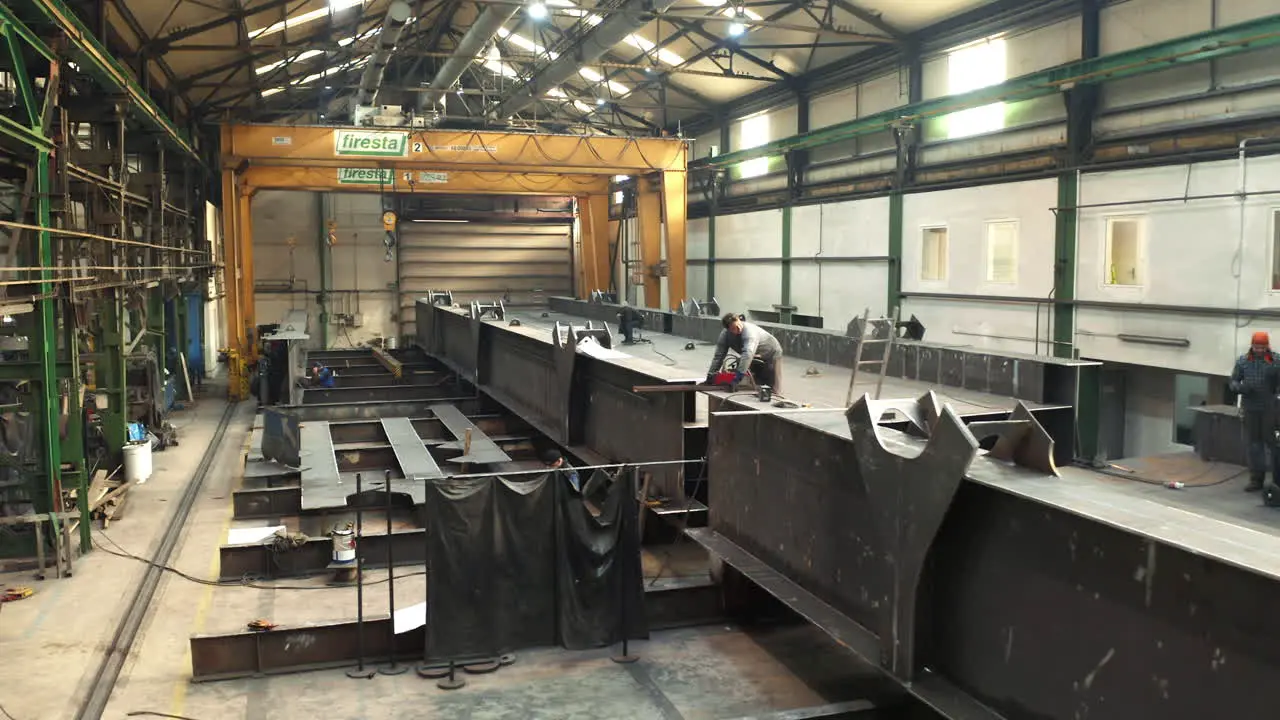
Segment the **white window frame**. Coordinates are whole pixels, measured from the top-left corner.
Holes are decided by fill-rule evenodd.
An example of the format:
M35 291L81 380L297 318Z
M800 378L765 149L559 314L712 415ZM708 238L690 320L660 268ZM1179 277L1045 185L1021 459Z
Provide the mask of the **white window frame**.
M948 224L936 224L920 225L919 230L919 252L918 277L920 282L941 284L947 282L949 278L950 246L950 230ZM941 278L936 278L925 277L925 239L927 232L932 230L946 230L941 271Z
M1268 255L1269 262L1267 267L1266 288L1269 293L1280 295L1280 288L1275 288L1274 275L1277 261L1280 261L1280 253L1277 247L1280 243L1280 206L1270 206L1268 210L1268 238L1269 242Z
M1148 281L1147 235L1149 216L1145 214L1130 214L1103 215L1102 237L1101 272L1100 283L1102 287L1117 289L1139 289L1145 287ZM1117 221L1138 221L1137 264L1139 277L1137 283L1114 283L1110 282L1111 260L1111 225Z
M983 240L984 280L986 284L1008 286L1017 285L1020 277L1020 220L1012 218L1000 218L983 221ZM992 253L990 230L993 225L1013 225L1012 261L1013 271L1013 276L1011 280L998 280L993 278Z

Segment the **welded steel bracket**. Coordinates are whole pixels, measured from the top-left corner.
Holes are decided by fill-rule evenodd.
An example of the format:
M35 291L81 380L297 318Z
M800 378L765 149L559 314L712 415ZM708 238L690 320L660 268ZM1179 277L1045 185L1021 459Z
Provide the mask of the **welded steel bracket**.
M969 423L969 430L980 440L994 435L998 438L995 445L988 453L989 457L1046 474L1060 477L1054 458L1055 443L1053 439L1023 402L1018 402L1007 420Z
M470 305L470 317L475 320L489 318L499 320L505 320L505 308L503 300L499 299L489 303L473 300Z
M857 458L858 466L891 570L891 594L882 599L881 662L888 670L906 682L916 678L917 595L926 559L951 502L979 448L978 442L950 406L940 404L932 392L916 400L894 400L874 401L864 394L845 412ZM891 410L902 414L928 438L922 451L899 433L880 427L881 419Z
M556 399L559 437L554 439L565 445L573 444L580 430L578 426L584 414L579 409L579 404L586 401L586 389L579 380L578 349L583 342L593 342L607 349L612 349L612 335L607 325L597 328L590 321L584 326L577 327L557 321L552 329L553 355L555 364L557 385L554 395Z
M427 299L430 305L451 306L454 304L452 292L447 290L427 290Z

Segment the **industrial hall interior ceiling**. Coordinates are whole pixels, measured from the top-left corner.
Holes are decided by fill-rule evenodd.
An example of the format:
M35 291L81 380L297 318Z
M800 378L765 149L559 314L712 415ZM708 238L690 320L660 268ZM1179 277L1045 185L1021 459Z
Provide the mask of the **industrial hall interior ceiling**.
M1274 719L1270 682L1280 670L1280 484L1280 369L1270 344L1280 329L1280 3L1260 0L0 0L0 645L31 661L27 679L0 682L0 718L391 716L410 702L432 717L843 717L980 720ZM83 636L74 653L49 633Z

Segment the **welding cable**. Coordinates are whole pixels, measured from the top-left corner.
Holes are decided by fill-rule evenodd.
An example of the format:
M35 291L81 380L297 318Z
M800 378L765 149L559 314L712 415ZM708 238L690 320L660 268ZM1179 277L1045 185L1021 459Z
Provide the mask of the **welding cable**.
M212 580L191 575L168 565L160 564L127 551L103 532L95 528L93 531L115 546L119 550L112 550L94 541L94 546L106 554L138 561L158 568L163 571L171 573L181 578L197 584L216 587L247 587L264 590L324 590L348 586L336 585L320 585L310 586L261 584L247 574L239 580ZM422 570L371 581L364 581L365 587L388 582L393 579L397 580L426 575L426 571Z
M1078 466L1099 474L1146 484L1167 487L1173 482L1181 483L1184 489L1208 488L1218 486L1239 478L1249 471L1246 467L1221 479L1205 483L1195 482L1205 477L1218 468L1222 464L1210 462L1209 467L1193 477L1183 480L1160 480L1142 475L1135 472L1128 473L1110 468L1119 466L1110 465L1102 468L1092 467L1086 463L1078 463Z
M669 563L672 554L675 548L686 535L686 531L688 527L692 505L696 498L697 494L705 480L706 470L705 465L703 471L695 483L693 492L689 494L685 507L682 519L675 542L668 545L664 553L657 572L649 584L651 588L663 575L666 567Z
M175 720L194 720L196 719L185 716L160 712L142 710L144 711L131 711L125 714L128 717L140 717L145 716L167 718Z
M16 720L16 718L7 711L1 703L0 706L0 714L3 714L4 718L8 720Z

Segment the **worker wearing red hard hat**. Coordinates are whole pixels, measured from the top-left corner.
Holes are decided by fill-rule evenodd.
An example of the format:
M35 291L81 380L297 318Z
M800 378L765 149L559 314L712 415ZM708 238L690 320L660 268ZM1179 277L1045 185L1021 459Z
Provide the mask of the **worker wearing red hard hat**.
M1276 395L1280 385L1280 368L1272 351L1268 333L1259 331L1252 334L1250 349L1237 360L1231 375L1230 389L1240 395L1243 414L1244 439L1246 443L1250 476L1246 491L1257 491L1263 488L1268 462L1268 450L1273 443Z

